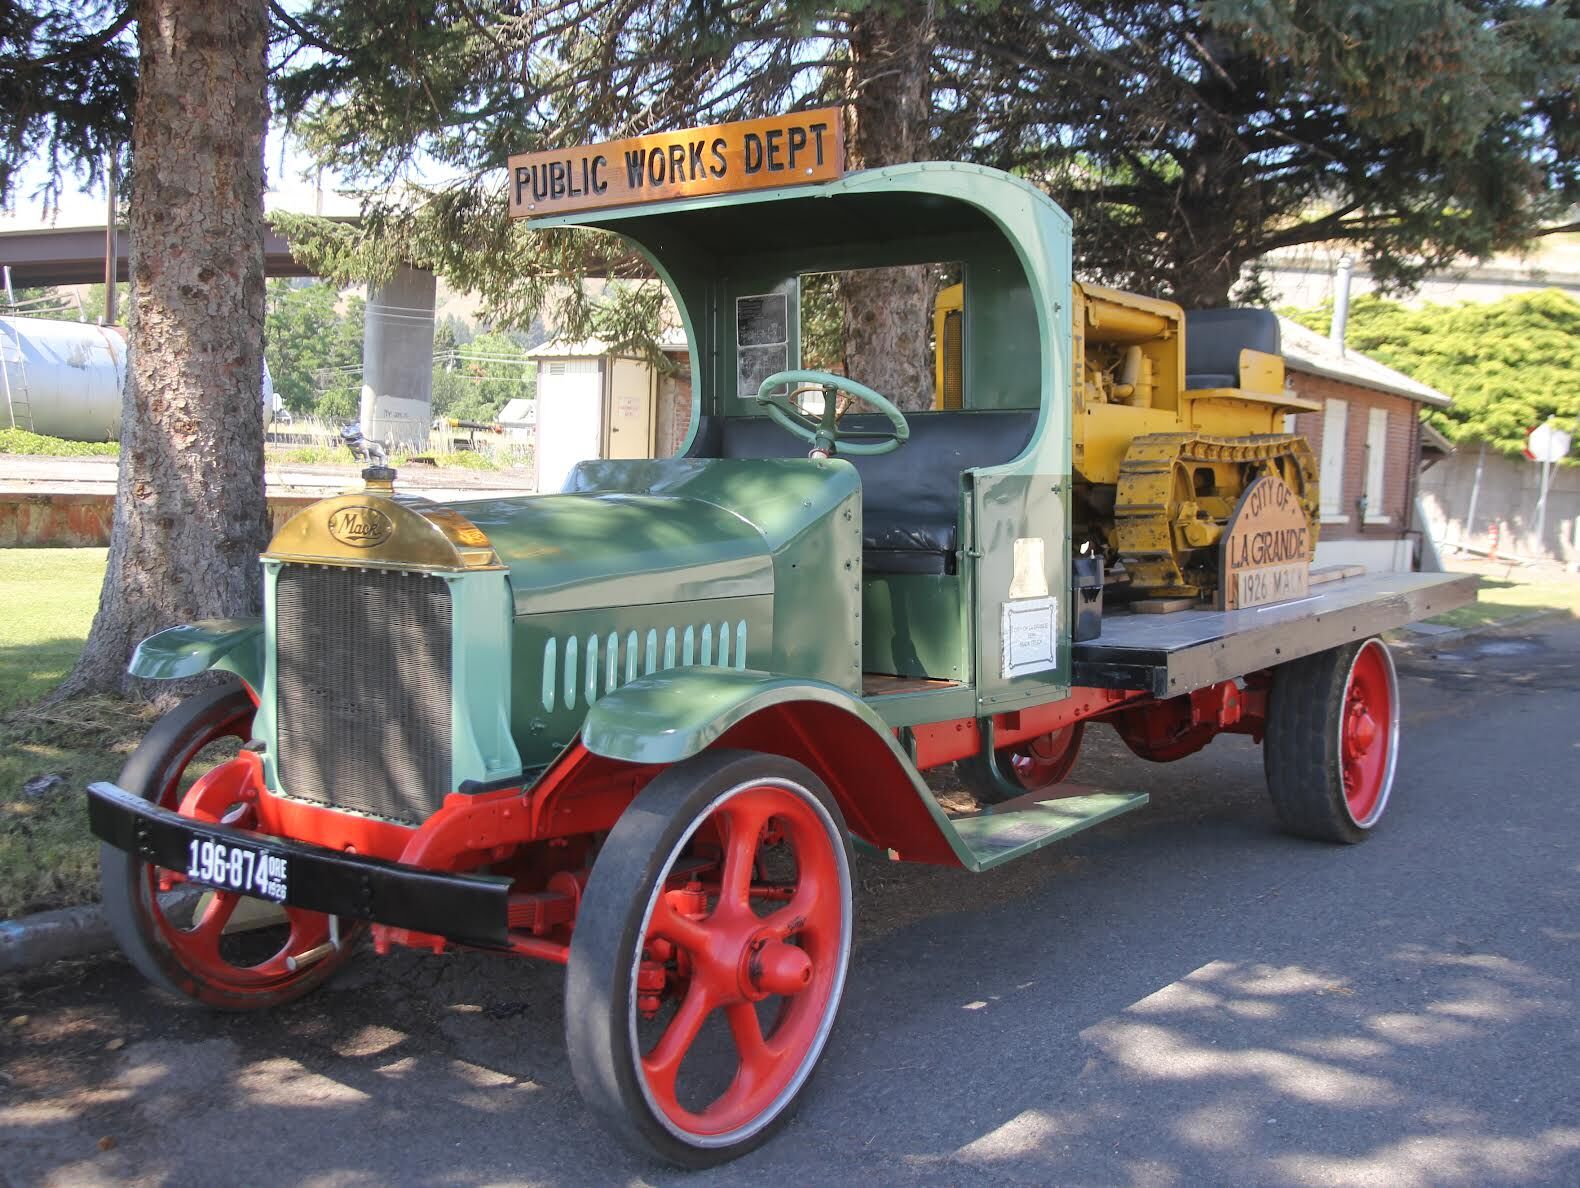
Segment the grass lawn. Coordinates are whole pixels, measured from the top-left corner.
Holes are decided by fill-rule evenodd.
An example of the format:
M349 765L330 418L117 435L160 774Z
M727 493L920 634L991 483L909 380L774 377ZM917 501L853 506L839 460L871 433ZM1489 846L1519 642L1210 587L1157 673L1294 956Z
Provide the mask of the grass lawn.
M1538 610L1563 611L1580 618L1580 576L1560 574L1550 571L1528 571L1512 570L1507 575L1483 573L1477 601L1429 619L1430 623L1462 628L1494 623Z
M145 712L112 699L90 699L47 712L31 706L66 674L81 649L96 607L106 558L106 549L0 549L0 768L0 919L97 899L96 845L88 834L82 788L93 779L113 778L149 722Z
M108 550L102 548L70 549L0 549L0 667L0 713L37 699L60 682L79 654L96 608Z

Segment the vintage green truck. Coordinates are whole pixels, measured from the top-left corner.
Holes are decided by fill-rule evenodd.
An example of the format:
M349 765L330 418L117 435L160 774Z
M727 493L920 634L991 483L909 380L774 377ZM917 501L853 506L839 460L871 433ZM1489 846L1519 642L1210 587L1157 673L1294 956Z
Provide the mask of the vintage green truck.
M722 172L639 201L532 215L544 225L600 226L625 236L670 288L689 336L694 395L689 436L676 458L581 464L562 493L441 506L401 493L393 471L370 467L364 488L316 503L285 524L262 558L263 618L175 626L140 645L131 671L156 680L226 672L156 724L115 783L89 788L90 823L103 842L104 901L121 946L146 977L174 995L219 1009L258 1010L317 988L370 936L373 948L470 946L566 964L566 1038L577 1083L591 1108L637 1149L688 1167L717 1163L758 1145L786 1120L825 1049L851 964L853 854L987 871L1145 803L1145 796L1064 783L1087 721L1106 721L1144 758L1173 760L1228 730L1262 740L1276 815L1294 833L1341 843L1366 838L1389 802L1400 723L1393 664L1378 632L1473 598L1473 583L1440 575L1388 574L1337 581L1276 604L1165 615L1107 614L1097 638L1073 640L1073 561L1071 242L1068 216L1024 180L963 164L927 164L731 187L736 156L729 128L712 131ZM965 320L959 407L908 414L847 376L800 370L798 275L942 260L958 263ZM924 774L954 763L979 795L980 812L946 813ZM615 149L555 176L609 185ZM877 410L841 417L842 394Z

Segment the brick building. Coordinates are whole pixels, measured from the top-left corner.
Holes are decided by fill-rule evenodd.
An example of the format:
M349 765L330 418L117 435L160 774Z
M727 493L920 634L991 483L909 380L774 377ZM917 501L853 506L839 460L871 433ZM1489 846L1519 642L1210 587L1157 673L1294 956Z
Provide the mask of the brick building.
M1306 435L1318 457L1322 524L1316 564L1359 563L1371 571L1414 569L1419 565L1421 533L1415 512L1423 441L1422 406L1445 407L1449 397L1363 355L1337 349L1328 338L1287 319L1279 319L1288 385L1297 396L1323 403L1323 411L1292 415L1293 431Z
M690 426L692 392L689 354L684 343L677 346L666 342L663 348L673 370L659 378L656 435L656 455L660 457L673 456L685 442Z

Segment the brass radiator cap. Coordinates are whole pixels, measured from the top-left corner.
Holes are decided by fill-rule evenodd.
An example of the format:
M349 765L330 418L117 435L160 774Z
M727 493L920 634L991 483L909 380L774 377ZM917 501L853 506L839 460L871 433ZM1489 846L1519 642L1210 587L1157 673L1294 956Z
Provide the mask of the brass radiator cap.
M393 488L395 472L387 468L368 468L364 489L319 501L289 519L275 535L263 557L274 561L426 571L463 571L505 569L485 533L459 512L417 496L396 493Z

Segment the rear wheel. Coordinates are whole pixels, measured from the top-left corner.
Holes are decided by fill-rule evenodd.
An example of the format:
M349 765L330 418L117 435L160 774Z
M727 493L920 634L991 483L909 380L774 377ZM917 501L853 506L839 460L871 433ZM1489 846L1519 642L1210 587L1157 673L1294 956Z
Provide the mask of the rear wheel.
M636 1150L687 1167L706 1167L739 1156L760 1144L788 1120L824 1049L841 1000L850 952L852 916L850 858L843 819L827 788L804 766L776 756L730 750L699 756L664 772L643 790L618 820L595 862L576 921L567 970L567 1042L572 1069L584 1100Z
M980 803L997 804L1027 793L1047 790L1065 781L1077 761L1085 729L1085 721L995 751L990 759L979 754L957 764L957 772L962 782ZM1002 779L996 779L988 766L991 761Z
M255 1010L290 1001L318 987L347 958L350 936L342 936L339 948L327 947L332 933L329 916L186 883L182 873L159 868L126 851L107 845L101 847L101 889L106 918L119 945L138 970L159 988L184 999L227 1010ZM234 756L240 745L250 738L255 705L243 687L232 683L201 690L159 720L129 758L117 780L122 788L167 809L178 810L185 791L202 770ZM237 805L225 822L248 828L250 807Z
M1365 839L1380 820L1388 804L1397 761L1399 716L1396 672L1390 654L1381 640L1374 638L1283 664L1273 670L1264 753L1264 767L1275 811L1287 832L1320 840L1354 844Z

